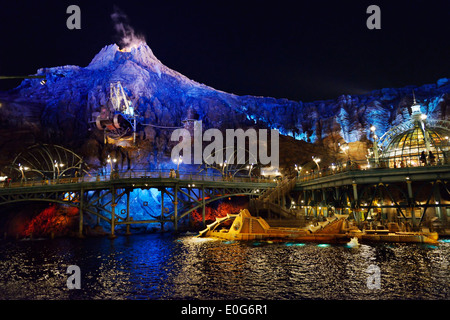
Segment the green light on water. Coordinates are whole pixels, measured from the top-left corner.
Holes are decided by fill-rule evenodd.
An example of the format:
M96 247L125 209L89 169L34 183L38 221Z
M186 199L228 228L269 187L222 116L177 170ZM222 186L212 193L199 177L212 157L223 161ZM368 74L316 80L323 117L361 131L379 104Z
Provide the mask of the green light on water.
M283 245L288 246L304 246L307 244L303 243L296 243L288 242Z
M327 244L319 244L316 246L324 248L324 247L328 247L331 245Z
M287 242L289 243L285 243L285 246L293 246L294 244L295 243Z

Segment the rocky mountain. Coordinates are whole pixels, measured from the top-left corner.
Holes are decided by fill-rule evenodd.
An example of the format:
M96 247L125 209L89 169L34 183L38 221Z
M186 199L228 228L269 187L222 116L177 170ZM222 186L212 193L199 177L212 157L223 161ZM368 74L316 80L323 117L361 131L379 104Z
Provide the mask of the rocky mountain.
M296 145L300 153L306 147L311 152L328 154L332 158L337 143L367 141L371 125L376 125L378 136L409 117L413 91L430 119L449 119L450 101L450 79L443 78L432 84L375 90L365 95L343 95L332 100L306 102L266 97L240 96L224 92L196 82L169 68L157 59L147 44L141 43L126 50L120 50L116 44L106 46L96 55L88 66L82 67L72 65L39 69L36 75L46 75L45 84L39 79L26 79L16 89L0 93L0 134L2 155L0 162L7 162L20 147L43 141L66 145L84 154L93 163L101 164L107 151L102 144L102 136L92 123L92 114L99 111L101 106L108 102L110 81L121 81L123 87L144 119L144 123L170 127L180 126L190 107L203 122L203 128L233 129L255 127L279 129L281 134L292 137L282 139ZM141 125L138 144L148 153L130 154L136 150L119 150L124 158L134 157L136 164L149 162L156 165L161 159L168 156L168 143L171 131ZM311 158L309 153L298 157L306 159ZM15 143L16 139L24 141L20 146Z

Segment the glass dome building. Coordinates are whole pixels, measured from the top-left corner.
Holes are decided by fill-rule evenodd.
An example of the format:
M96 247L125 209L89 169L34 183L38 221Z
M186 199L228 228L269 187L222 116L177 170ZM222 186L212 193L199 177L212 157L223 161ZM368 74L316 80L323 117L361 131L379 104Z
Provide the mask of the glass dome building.
M450 130L450 122L443 120L426 120L427 116L421 112L420 104L418 104L415 99L412 108L411 120L405 122L397 126L392 128L381 137L378 141L375 139L373 149L378 148L377 152L372 152L373 159L377 166L395 168L446 164L450 163L450 146L449 142Z

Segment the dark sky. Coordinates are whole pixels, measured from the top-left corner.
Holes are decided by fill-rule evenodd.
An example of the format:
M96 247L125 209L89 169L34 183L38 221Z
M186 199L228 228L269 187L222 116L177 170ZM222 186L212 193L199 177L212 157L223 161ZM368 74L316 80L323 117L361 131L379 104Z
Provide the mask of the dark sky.
M23 75L35 73L38 68L65 65L87 66L96 53L104 46L117 41L111 17L114 4L127 14L131 25L146 38L155 55L167 66L194 80L224 91L241 95L247 94L306 101L335 98L341 94L361 94L375 89L432 83L443 77L450 77L450 5L449 1L416 0L384 1L371 0L313 1L197 1L165 0L129 1L54 1L2 1L0 8L0 75ZM81 7L81 30L68 30L66 9L72 3ZM381 30L367 30L367 6L377 4L381 10ZM18 83L0 80L0 88L4 90Z

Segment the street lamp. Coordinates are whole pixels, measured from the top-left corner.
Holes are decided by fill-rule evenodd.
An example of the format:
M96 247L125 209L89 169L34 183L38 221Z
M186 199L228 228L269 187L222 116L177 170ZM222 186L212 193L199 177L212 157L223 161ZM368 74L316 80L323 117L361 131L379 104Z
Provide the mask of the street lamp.
M30 169L27 167L22 166L19 162L18 167L19 165L19 170L21 171L22 179L23 182L25 180L25 176L24 171L26 171Z
M227 164L226 160L225 159L224 163L221 163L219 164L222 169L221 168L222 174L223 177L225 175L225 171Z
M373 137L373 149L375 164L376 167L378 167L379 160L378 145L378 136L375 134L376 128L373 124L370 128L371 133L372 131Z
M58 178L59 180L60 174L60 168L61 168L65 165L62 163L57 163L56 159L54 162L54 165L57 171L57 177L55 177L56 172L54 172L54 179Z
M301 166L297 166L297 164L295 164L295 169L297 172L297 178L298 178L302 169L302 167Z
M110 165L111 169L111 174L113 170L113 162L116 163L117 161L117 159L116 158L112 158L110 157L112 156L108 155L107 161Z
M321 160L320 158L316 158L313 156L312 158L313 160L316 164L318 168L319 173L320 172L320 168L319 163Z
M179 177L179 166L181 162L182 164L182 157L180 154L179 157L172 160L173 162L177 164L177 168L176 172L178 179Z
M349 148L349 147L348 145L345 145L341 146L342 151L346 154L348 159L346 160L350 160L350 156L348 152Z
M248 175L250 178L251 174L254 164L253 163L251 164L246 166L246 167L248 171Z

